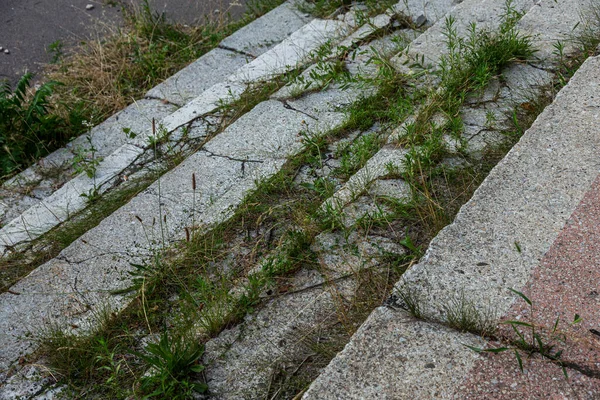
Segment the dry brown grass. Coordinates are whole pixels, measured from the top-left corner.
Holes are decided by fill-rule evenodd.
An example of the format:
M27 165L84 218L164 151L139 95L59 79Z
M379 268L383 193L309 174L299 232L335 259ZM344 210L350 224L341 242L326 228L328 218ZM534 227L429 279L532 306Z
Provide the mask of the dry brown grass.
M181 69L218 45L221 40L236 30L280 3L280 0L268 0L251 3L245 15L239 21L232 21L228 12L233 5L220 5L220 13L212 13L198 24L191 26L170 23L161 15L150 9L146 4L139 7L124 7L125 27L100 25L94 39L82 43L74 48L57 64L48 65L44 78L65 84L57 89L54 100L67 108L82 107L86 118L94 122L99 122L135 101L143 97L146 91Z

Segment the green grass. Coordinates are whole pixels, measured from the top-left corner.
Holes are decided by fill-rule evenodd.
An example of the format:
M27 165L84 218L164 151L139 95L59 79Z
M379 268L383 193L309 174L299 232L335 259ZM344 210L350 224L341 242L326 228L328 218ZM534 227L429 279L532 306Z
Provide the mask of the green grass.
M79 102L66 107L66 116L57 115L55 110L59 105L52 102L51 97L60 83L51 81L45 83L35 90L30 90L32 75L27 73L18 82L13 91L7 82L0 89L0 182L20 170L59 147L67 140L87 129Z
M207 384L193 380L193 375L197 375L204 370L204 366L198 362L204 351L204 347L192 337L170 337L166 330L161 335L158 343L151 343L146 346L143 353L136 353L139 358L152 368L149 374L141 378L140 391L145 394L145 398L191 399L195 393L205 393L208 388Z
M347 179L351 177L354 173L364 166L369 159L378 151L383 143L384 136L375 133L368 133L361 136L354 141L343 146L337 149L335 157L339 159L340 165L333 173L335 175Z
M47 66L42 86L36 90L28 90L32 75L25 74L14 90L4 85L0 92L0 182L20 171L55 149L59 148L74 137L140 98L151 88L217 46L220 41L235 31L283 2L283 0L253 0L246 5L247 11L239 20L233 21L224 13L213 19L207 19L194 26L169 23L163 14L153 11L146 0L136 9L124 7L125 27L108 27L109 33L101 39L86 42L64 55L62 45L56 42L49 46L54 55L52 64Z
M153 180L150 176L146 178L132 181L90 205L86 210L79 214L73 216L68 220L32 243L27 250L15 252L7 256L0 258L0 293L5 291L16 282L43 263L57 256L61 250L69 245L90 229L96 226L105 218L110 215L122 205L126 203L151 184Z
M134 299L130 306L104 328L101 336L59 341L45 350L51 355L67 345L77 348L83 363L71 369L86 372L80 375L63 372L71 386L88 394L112 393L114 398L148 395L157 390L157 397L170 397L174 386L187 395L195 383L202 383L201 377L194 375L201 367L198 363L203 343L260 308L264 300L286 293L290 276L300 269L319 269L316 255L311 248L315 236L326 230L350 229L365 237L372 234L391 237L408 250L406 255L391 254L381 257L376 267L349 274L345 279L355 279L359 290L351 301L335 295L337 313L310 332L301 332L299 336L315 361L297 360L293 367L283 366L275 375L269 391L270 398L292 398L303 391L319 371L343 346L372 309L383 302L404 270L417 260L438 231L449 223L489 171L527 127L535 111L516 109L511 118L514 126L507 132L507 144L486 151L480 160L471 159L465 154L457 154L469 163L452 168L441 162L449 153L442 139L446 135L457 137L461 134L462 122L457 114L466 96L479 91L509 63L529 57L532 53L528 40L517 35L514 29L515 16L510 9L500 32L480 32L473 27L469 39L453 38L453 23L449 19L447 33L453 47L438 76L443 91L433 93L408 87L409 78L397 75L385 57L373 55L379 71L376 77L365 77L359 84L378 84L378 91L349 107L347 125L324 135L304 134L305 151L290 161L271 179L257 183L257 189L247 197L232 219L205 232L186 231L186 242L172 248L159 249L152 260L133 267L134 284L129 290ZM405 202L375 198L389 213L368 217L348 229L338 220L324 226L321 205L333 192L331 181L323 177L311 184L299 185L294 181L303 166L321 168L328 145L356 129L365 131L377 123L385 129L397 126L421 104L425 106L400 141L410 149L404 172L390 170L388 178L403 178L411 185L412 198ZM337 154L342 161L341 175L345 179L363 165L382 143L377 135L364 135ZM478 311L465 301L447 306L448 320L464 330L477 330ZM146 357L140 356L139 337L159 332L163 335ZM420 317L419 295L407 289L399 295L414 314ZM255 104L250 96L228 111L233 120ZM332 63L332 69L322 69L324 88L344 73ZM152 365L159 373L149 381L141 376ZM341 219L341 209L331 209L331 220ZM444 115L441 124L430 124L431 116ZM334 282L325 282L333 294L337 294ZM179 340L184 337L191 346L188 350Z

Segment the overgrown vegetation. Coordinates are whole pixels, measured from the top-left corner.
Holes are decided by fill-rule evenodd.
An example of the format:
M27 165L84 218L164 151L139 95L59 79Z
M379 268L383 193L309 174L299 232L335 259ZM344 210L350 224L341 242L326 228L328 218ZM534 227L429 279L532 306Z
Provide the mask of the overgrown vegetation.
M303 131L304 152L287 163L282 171L267 181L260 182L231 219L208 230L196 231L194 225L183 229L187 241L174 248L159 247L151 259L132 267L132 285L118 294L131 294L135 300L118 316L109 316L98 331L87 337L67 335L64 330L47 331L42 352L70 386L79 393L116 398L146 396L162 398L189 397L192 391L206 391L201 373L202 344L240 321L269 300L292 293L291 276L301 269L315 269L327 278L311 245L318 233L343 231L345 240L354 232L360 236L379 235L391 238L406 249L406 255L385 254L377 259L376 267L362 269L322 282L336 301L336 311L308 332L299 332L293 343L302 343L307 355L293 365L281 365L268 388L268 398L291 398L301 393L328 362L344 345L373 308L385 300L399 276L422 255L424 249L441 228L447 225L494 165L527 128L549 99L533 99L526 109L516 108L506 123L504 144L489 148L474 158L461 143L455 152L448 149L448 136L459 142L463 129L460 110L468 96L479 93L511 62L527 60L534 53L529 39L518 34L514 26L519 17L508 2L506 17L498 32L480 31L473 25L467 38L458 37L453 19L447 19L448 52L435 76L441 89L430 91L411 86L411 78L398 75L385 56L375 53L370 61L379 67L376 77L355 78L355 84L377 85L377 92L349 106L347 124L343 128L324 134ZM356 130L364 131L377 124L386 129L400 125L412 113L415 121L407 124L396 142L409 150L401 168L390 166L386 179L402 179L410 185L411 195L408 199L372 198L382 211L376 215L368 215L349 225L344 223L343 208L332 207L323 213L322 203L335 192L334 177L346 181L385 143L385 137L375 134L361 135L334 155L341 165L333 174L300 184L296 181L302 168L322 169L329 146ZM463 297L446 308L448 324L465 331L486 332L492 330L488 319ZM310 78L321 82L321 88L334 84L340 76L345 85L350 78L340 63L335 62ZM421 316L419 295L408 290L399 294L406 307L417 317ZM344 299L335 286L340 280L353 280L358 289L352 299ZM313 12L329 13L346 3L313 1ZM142 339L148 335L158 343L144 345ZM190 176L191 191L196 194L195 176ZM447 162L451 156L457 163Z
M62 43L55 43L50 47L54 54L53 63L49 65L41 86L35 90L28 89L32 78L27 73L13 90L6 83L0 92L0 182L29 165L106 118L134 101L143 97L146 91L218 45L221 40L249 22L283 2L283 0L253 0L246 4L247 12L238 20L232 21L225 9L214 18L207 18L193 26L169 23L164 14L153 11L148 2L144 0L138 9L121 4L125 17L125 27L108 27L108 33L99 38L81 44L67 55L63 55Z
M501 321L502 324L510 326L512 335L508 334L503 334L499 341L503 344L498 347L481 348L466 346L478 353L500 353L511 350L514 354L520 370L524 372L522 353L529 357L538 354L545 359L560 367L566 379L568 380L567 365L572 364L562 358L563 350L558 346L567 342L567 335L560 324L561 322L558 316L551 328L539 325L535 318L533 302L523 293L513 289L508 289L526 302L529 307L529 320L513 320ZM567 325L572 326L578 324L582 321L581 317L577 314L575 314L572 321ZM484 336L490 336L491 331L479 331Z
M503 20L497 31L479 30L475 24L470 25L467 37L460 37L457 32L455 19L447 17L445 31L448 53L441 58L439 68L434 71L434 80L438 85L435 89L424 95L422 105L418 111L414 122L407 125L397 139L398 143L406 147L408 151L401 176L411 185L415 207L415 213L423 219L430 232L428 236L433 237L441 229L449 223L457 210L452 207L447 211L441 204L449 204L447 199L438 190L444 187L443 181L452 182L463 179L467 186L477 184L498 159L492 155L493 149L489 149L480 162L471 162L469 153L462 142L463 125L460 115L461 108L469 95L483 92L491 78L497 77L509 63L529 60L534 53L530 38L520 35L515 26L521 16L513 7L511 1L507 1ZM458 142L459 155L467 162L459 174L439 162L449 155L448 142ZM514 131L504 132L509 149L523 132L520 126L514 126ZM429 71L422 65L416 64L411 68L423 70L424 75ZM467 176L463 175L466 171L470 171Z
M19 80L13 92L8 83L4 83L0 89L0 182L16 171L25 167L40 157L61 146L68 139L85 129L84 118L81 103L75 102L68 105L63 105L53 102L51 96L55 90L60 84L55 81L49 81L42 85L30 95L29 93L32 75L27 73ZM57 115L57 109L62 107L63 115Z

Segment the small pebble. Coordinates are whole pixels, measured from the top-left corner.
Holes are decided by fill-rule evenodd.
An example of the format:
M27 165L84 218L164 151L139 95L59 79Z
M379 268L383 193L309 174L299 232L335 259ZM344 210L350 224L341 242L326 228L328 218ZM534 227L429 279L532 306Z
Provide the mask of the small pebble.
M94 5L92 4L87 4L86 6L86 10L90 10L94 9Z
M0 51L3 51L4 50L2 46L0 46Z
M8 49L4 49L4 53L7 54L11 53L10 52Z

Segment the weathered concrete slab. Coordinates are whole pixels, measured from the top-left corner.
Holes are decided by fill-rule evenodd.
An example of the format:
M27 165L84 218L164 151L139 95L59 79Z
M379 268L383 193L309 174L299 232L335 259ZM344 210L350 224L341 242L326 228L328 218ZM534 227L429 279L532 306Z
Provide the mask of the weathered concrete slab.
M521 372L512 352L481 356L465 346L482 347L494 345L475 335L459 332L438 324L415 319L402 310L380 307L374 311L353 337L351 341L314 382L302 399L428 399L480 399L551 398L557 396L564 398L593 399L597 394L600 387L600 380L591 378L573 370L568 370L569 380L565 379L559 367L537 356L522 359L525 372Z
M176 107L157 100L150 100L142 99L132 104L93 128L89 133L82 135L70 143L64 148L57 150L2 185L0 189L0 226L5 225L30 207L36 204L53 193L73 176L74 169L72 164L75 156L81 152L89 157L91 145L96 149L95 158L100 159L107 156L127 142L127 136L123 131L124 127L134 132L145 132L151 124L152 118L160 119L175 111Z
M345 22L334 20L321 20L315 19L301 28L279 44L250 63L245 65L241 68L228 79L232 82L256 82L272 78L274 76L300 66L309 59L313 51L317 50L321 46L328 43L335 42L350 33L350 28Z
M446 31L447 33L446 19L439 21L416 39L407 51L400 54L392 59L392 64L402 73L411 73L410 65L416 62L426 67L437 68L442 56L448 53ZM506 2L502 0L465 0L457 5L448 12L448 17L454 18L454 28L459 37L467 37L470 24L475 23L478 29L485 29L494 30L498 28L506 11ZM517 12L526 13L533 5L530 0L515 0L511 4Z
M365 40L372 35L384 28L388 27L392 22L392 18L394 14L391 10L388 14L381 14L369 19L366 24L362 25L340 43L340 46L348 48L352 46L353 43L357 43L361 41Z
M427 0L404 0L399 2L394 6L394 10L411 18L415 23L419 22L427 25L431 25L445 16L456 4L460 3L460 0L437 0L433 1Z
M499 315L504 315L516 298L507 289L521 290L529 279L532 272L549 248L600 170L600 117L597 93L600 87L600 58L591 58L584 64L573 79L559 94L554 103L545 110L519 142L489 175L470 201L461 210L453 224L445 228L432 242L423 261L405 274L397 286L409 285L431 300L425 307L427 317L438 320L444 320L444 306L463 289L475 305L493 304Z
M402 255L406 252L404 248L393 240L386 237L369 234L367 235L362 235L354 231L348 236L341 232L337 231L335 232L323 232L316 236L310 248L317 254L322 270L322 274L329 279L335 279L345 275L356 273L364 269L374 267L378 265L381 256L388 254Z
M0 386L0 399L27 399L36 398L41 400L45 398L39 395L44 392L44 388L53 383L51 377L43 377L38 367L32 365L28 365L14 375L7 379L1 376L5 374L5 371L0 372L0 382L6 381ZM24 386L23 382L28 382Z
M155 87L146 93L146 97L163 99L171 103L183 106L201 94L210 87L224 80L242 66L252 60L252 57L228 50L220 48L215 48L188 66Z
M332 84L326 91L316 92L309 95L302 96L296 99L292 99L285 101L288 107L299 111L305 115L308 119L315 119L315 116L322 114L325 110L335 110L341 113L361 97L366 96L371 92L370 88L363 90L355 88L350 88L343 90L336 84Z
M221 42L220 47L257 57L274 47L274 45L280 42L299 29L311 20L310 15L300 12L298 8L303 2L299 0L288 1L244 27L238 30Z
M102 168L98 168L94 178L89 178L85 173L81 174L68 182L54 193L28 209L0 229L0 255L16 246L33 240L68 219L72 215L86 207L87 199L80 194L90 194L90 191L96 190L99 195L108 190L105 185L131 164L143 152L140 148L130 145L124 145L103 160L101 164Z
M147 131L152 125L152 118L158 121L176 111L178 107L171 104L166 104L160 100L150 99L140 99L127 107L123 110L110 117L104 122L93 128L89 134L82 135L71 142L68 147L75 153L80 149L84 150L90 148L90 140L96 151L96 157L106 157L123 145L129 142L128 137L123 131L123 129L128 129L137 134Z
M220 156L241 160L262 161L269 159L287 158L291 154L297 153L303 145L298 140L298 126L304 126L308 131L309 123L315 130L327 129L328 125L321 121L310 120L302 113L285 107L282 102L270 100L257 105L251 114L241 117L233 128L216 137L204 147L205 151ZM340 124L344 117L343 113L336 113L335 123ZM262 129L256 129L256 126L262 126ZM324 117L331 118L330 114Z
M524 34L530 34L537 50L535 57L540 61L535 63L545 68L556 67L558 61L556 44L560 42L563 46L564 57L568 57L577 51L578 45L574 39L597 22L597 4L591 0L544 0L537 3L518 23L519 30Z
M478 347L483 346L484 340L473 335L464 335L448 328L415 319L403 311L396 311L386 307L381 307L376 309L354 335L350 343L336 357L313 383L302 399L312 399L418 399L449 398L452 391L463 379L465 370L469 370L479 356L474 352L466 348L465 344Z

